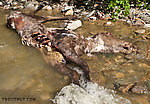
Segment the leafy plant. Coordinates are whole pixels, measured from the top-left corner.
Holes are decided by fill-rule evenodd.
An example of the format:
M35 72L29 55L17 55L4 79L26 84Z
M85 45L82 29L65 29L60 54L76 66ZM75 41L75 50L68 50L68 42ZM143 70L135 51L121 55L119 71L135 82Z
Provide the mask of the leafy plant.
M109 3L107 10L109 10L111 13L113 18L118 17L118 14L122 11L124 16L128 16L130 13L130 8L131 4L134 4L134 7L138 7L141 8L142 6L143 10L145 8L146 9L150 9L150 0L111 0Z
M130 12L130 7L129 0L111 0L109 4L107 9L110 11L111 11L112 15L113 18L118 17L118 14L122 11L124 15L124 16L128 16Z

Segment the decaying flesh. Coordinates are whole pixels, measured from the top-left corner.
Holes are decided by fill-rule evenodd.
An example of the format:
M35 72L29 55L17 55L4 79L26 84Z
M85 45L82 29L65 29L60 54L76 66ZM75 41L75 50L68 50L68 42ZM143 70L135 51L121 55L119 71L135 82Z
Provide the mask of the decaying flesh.
M69 30L63 29L48 28L44 26L41 22L41 19L37 19L32 16L19 12L11 12L7 17L7 25L12 28L16 30L21 37L22 41L22 44L27 44L25 45L30 46L38 48L41 52L46 54L44 57L48 59L47 62L51 65L55 67L60 71L67 75L72 79L74 83L78 84L79 82L80 74L75 71L71 69L66 66L66 62L72 62L78 65L82 71L85 78L85 80L90 81L89 71L89 67L84 59L80 58L80 55L85 54L98 52L103 53L117 53L121 52L122 53L130 53L135 51L136 52L137 51L137 47L131 43L116 38L110 33L98 33L92 37L90 37L86 38L75 33ZM51 55L55 56L53 53L57 53L55 58L48 58L50 54ZM47 18L43 19L46 20L46 19Z

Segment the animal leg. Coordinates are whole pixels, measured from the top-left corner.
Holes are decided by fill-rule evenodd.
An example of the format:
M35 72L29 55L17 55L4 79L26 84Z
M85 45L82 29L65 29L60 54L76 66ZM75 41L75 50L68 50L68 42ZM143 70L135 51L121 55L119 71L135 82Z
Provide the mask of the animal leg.
M47 64L48 64L56 69L60 72L66 75L71 78L72 82L79 85L79 82L80 76L76 71L71 69L67 67L65 63L63 62L64 58L63 57L59 52L53 51L48 54L44 52L43 51L42 49L41 52L41 53L45 53L41 55L43 56L43 57Z
M76 64L80 67L83 72L83 76L85 77L85 80L90 81L90 77L89 72L90 71L88 66L86 62L86 61L79 57L81 56L77 55L78 54L74 51L75 50L69 47L71 46L67 47L69 46L62 44L64 43L59 43L61 44L58 44L55 46L57 50L58 48L58 52L59 51L63 54L67 61L70 61Z

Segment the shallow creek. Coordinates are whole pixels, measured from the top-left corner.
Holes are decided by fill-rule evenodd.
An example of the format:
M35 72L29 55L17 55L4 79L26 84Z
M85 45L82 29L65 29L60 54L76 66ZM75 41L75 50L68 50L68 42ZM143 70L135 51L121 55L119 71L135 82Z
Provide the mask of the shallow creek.
M70 84L70 79L66 76L61 74L50 67L45 62L40 52L34 48L25 46L21 44L20 38L18 34L14 31L6 27L6 13L0 10L0 72L0 104L53 104L50 100L52 98L66 85ZM150 35L150 31L148 31L144 34L135 34L134 31L138 30L140 27L130 26L126 23L120 22L113 22L113 26L106 26L107 21L103 20L92 21L84 21L82 27L75 31L85 36L92 36L92 34L96 34L98 32L110 32L114 34L118 38L133 42L139 46L140 50L139 55L110 54L94 54L92 57L84 55L83 58L86 59L91 71L90 75L93 83L97 83L100 86L107 88L104 92L103 88L99 88L101 94L97 96L103 96L102 99L98 99L104 101L100 104L108 104L105 100L110 101L118 98L114 97L109 100L109 97L113 97L109 93L113 95L115 93L107 89L110 89L116 91L116 95L120 97L117 104L130 104L130 102L133 104L150 104L150 93L142 94L133 93L129 92L125 93L119 90L114 88L118 83L124 85L128 85L128 84L137 82L141 85L146 86L145 90L146 89L150 90L150 53L148 54L147 48L149 39ZM45 23L46 26L53 27L59 27L63 25L62 21L55 21ZM16 98L14 97L25 98L32 98L27 100L21 101L5 101L1 98ZM77 93L72 93L75 94L84 93L80 95L92 99L85 93L77 87L72 91L80 91ZM89 91L97 85L89 84L91 87ZM48 13L39 12L40 15L45 15ZM70 104L78 104L72 101ZM95 88L93 91L99 92ZM74 88L74 85L68 86ZM126 98L121 100L121 97ZM65 89L65 92L69 91ZM108 102L111 104L114 102ZM99 104L98 102L93 104ZM83 100L84 104L89 104L85 103ZM68 104L64 102L63 104ZM95 98L94 94L93 98ZM120 102L125 101L122 103ZM82 99L87 100L88 99Z

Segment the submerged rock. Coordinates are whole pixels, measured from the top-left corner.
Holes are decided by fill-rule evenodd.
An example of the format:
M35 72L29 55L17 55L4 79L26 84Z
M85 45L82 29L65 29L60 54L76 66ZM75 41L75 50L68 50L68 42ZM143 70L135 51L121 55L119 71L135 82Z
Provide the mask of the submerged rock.
M82 26L82 22L79 20L75 20L77 21L70 21L72 22L67 24L69 25L66 27L71 30L74 30Z
M7 44L3 42L0 42L0 48L3 48L7 46Z

